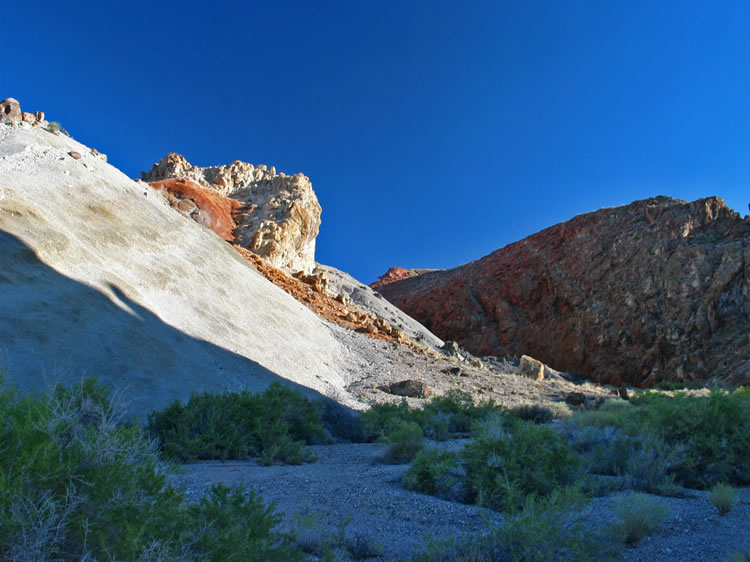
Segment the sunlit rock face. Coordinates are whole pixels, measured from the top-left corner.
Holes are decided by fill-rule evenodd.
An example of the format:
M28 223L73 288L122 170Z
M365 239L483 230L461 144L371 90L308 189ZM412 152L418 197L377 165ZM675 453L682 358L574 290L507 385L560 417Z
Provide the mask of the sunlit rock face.
M200 168L191 164L179 154L170 153L147 172L140 174L144 181L152 182L172 178L183 178L212 189L225 196L239 202L234 215L235 226L233 234L235 242L266 259L273 266L288 272L303 271L310 274L315 266L315 242L321 222L321 207L313 190L310 180L302 174L291 176L281 173L277 174L274 167L258 166L238 161L226 165Z
M132 180L102 159L101 154L69 137L23 121L14 125L0 123L0 371L23 391L38 391L57 383L71 384L91 375L118 391L129 414L146 421L148 413L199 392L261 391L273 380L294 383L314 397L325 393L351 405L357 404L344 389L360 363L354 351L340 343L332 326L261 275L236 250L211 231L180 215L151 186ZM197 202L201 204L199 218L225 234L230 203L218 191L185 180L171 180L171 194L180 211L195 218Z
M477 261L450 270L430 272L379 285L377 291L444 340L454 340L476 355L528 354L558 369L586 374L603 383L651 386L661 381L686 381L711 379L728 384L750 384L750 220L729 209L721 198L711 197L688 203L661 196L614 208L607 208L581 215L505 247Z

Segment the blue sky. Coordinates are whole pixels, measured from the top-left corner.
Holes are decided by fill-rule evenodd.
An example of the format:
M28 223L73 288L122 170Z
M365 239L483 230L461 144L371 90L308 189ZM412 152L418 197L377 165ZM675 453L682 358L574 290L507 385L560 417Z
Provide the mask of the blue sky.
M316 259L371 283L390 266L443 268L459 265L582 212L662 194L689 200L717 194L744 215L750 196L750 2L497 1L199 2L82 2L16 2L4 8L0 47L4 53L0 78L0 98L15 96L27 111L42 110L69 130L76 139L109 155L110 162L134 178L171 150L199 165L223 164L238 159L309 176L324 209Z

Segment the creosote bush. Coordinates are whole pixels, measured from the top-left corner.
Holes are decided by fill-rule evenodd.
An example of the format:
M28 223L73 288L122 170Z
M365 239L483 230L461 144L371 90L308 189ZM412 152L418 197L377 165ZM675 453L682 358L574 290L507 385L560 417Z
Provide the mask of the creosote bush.
M291 547L289 537L272 531L280 519L253 494L247 495L239 488L214 487L199 504L188 505L183 491L168 484L166 467L158 457L156 445L143 434L140 427L123 424L117 409L111 405L106 390L90 379L72 388L59 387L46 396L21 396L12 388L0 385L0 560L225 560L232 556L245 560L299 560L299 553Z
M724 483L718 483L711 488L709 495L709 499L716 508L722 517L731 511L736 501L736 492L734 488Z
M269 465L279 461L289 464L299 464L312 461L314 457L305 449L304 444L318 444L327 442L330 438L321 421L321 407L306 398L301 392L278 383L273 383L263 393L253 394L248 392L221 394L206 393L193 395L185 406L177 401L165 409L149 414L148 431L160 441L163 453L168 457L186 461L200 459L245 459L251 456L260 458L263 464Z

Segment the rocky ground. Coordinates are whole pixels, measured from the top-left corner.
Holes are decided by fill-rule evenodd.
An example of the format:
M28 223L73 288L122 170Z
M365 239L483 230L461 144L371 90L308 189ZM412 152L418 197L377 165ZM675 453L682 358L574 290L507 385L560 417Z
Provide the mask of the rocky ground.
M479 507L451 502L403 489L399 484L409 465L387 465L380 462L383 446L378 444L340 444L310 447L320 460L308 465L262 467L258 462L206 462L184 465L184 473L177 478L187 486L189 496L196 502L213 483L240 484L256 492L267 502L273 502L277 510L284 514L283 529L299 528L298 514L310 516L321 523L303 535L308 542L327 533L335 533L338 525L351 519L346 529L347 537L382 545L380 560L404 560L421 551L430 540L481 532L489 525L502 524L503 515ZM729 514L721 518L704 492L695 492L686 498L658 498L670 508L670 516L655 532L634 547L625 549L623 560L631 562L664 561L725 561L737 549L750 550L750 487L739 490L737 504ZM586 510L584 520L591 525L615 523L614 504L615 496L595 499ZM462 442L451 442L442 446L462 447Z
M283 529L300 529L300 517L314 524L303 529L301 536L308 543L318 541L327 533L336 533L339 525L348 522L346 533L350 540L383 545L379 560L404 560L423 550L430 540L482 532L490 525L502 524L502 515L480 507L451 502L405 490L399 484L409 465L391 465L382 463L383 445L355 443L309 447L319 459L308 465L263 467L257 461L205 462L183 465L184 473L176 479L186 485L190 497L197 501L213 483L240 484L255 491L267 502L272 502L284 516ZM571 392L582 392L591 402L597 397L617 399L614 390L588 382L576 383L549 369L543 382L518 376L516 362L498 359L484 360L480 364L468 357L462 360L454 354L444 355L369 338L342 329L338 337L359 348L356 356L365 358L361 366L361 378L349 382L348 390L368 404L402 400L379 388L409 378L426 382L435 395L455 389L469 392L478 399L490 399L507 408L525 404L543 404L559 415L584 407L566 404L565 397ZM670 515L654 534L624 552L623 561L690 561L727 560L736 549L750 549L750 489L741 489L735 507L726 517L720 517L704 492L691 492L687 498L658 498L669 506ZM614 508L615 495L596 499L584 511L584 520L591 525L617 523ZM461 448L467 441L456 440L429 446ZM422 398L406 398L415 407L425 402Z

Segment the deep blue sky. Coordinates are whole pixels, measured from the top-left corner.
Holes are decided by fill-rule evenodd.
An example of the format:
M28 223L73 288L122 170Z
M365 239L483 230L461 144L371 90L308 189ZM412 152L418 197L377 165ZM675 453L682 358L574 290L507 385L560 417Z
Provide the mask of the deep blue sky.
M2 9L0 97L17 97L26 111L43 110L81 142L108 154L111 162L133 178L172 150L198 165L223 164L238 159L309 176L324 209L316 259L371 283L390 266L448 268L480 257L504 245L583 212L662 194L689 200L716 194L745 215L750 195L750 2L487 1L202 2L84 2L68 0L57 2L14 2Z

